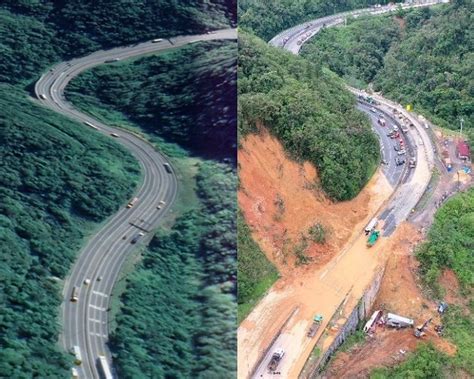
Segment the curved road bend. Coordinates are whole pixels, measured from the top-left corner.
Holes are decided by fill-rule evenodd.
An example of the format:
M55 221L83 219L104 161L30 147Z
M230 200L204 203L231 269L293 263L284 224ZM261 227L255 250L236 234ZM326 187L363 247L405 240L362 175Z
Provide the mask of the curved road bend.
M110 364L111 356L107 345L108 337L108 316L107 311L110 305L110 296L123 264L128 255L137 245L130 243L131 238L141 232L145 234L136 244L146 243L153 237L148 233L157 226L169 210L176 197L178 185L174 172L168 174L163 165L169 161L145 141L130 132L112 128L75 109L65 99L64 90L70 80L83 71L115 58L124 59L162 50L172 49L192 42L221 39L237 39L236 29L225 29L201 35L181 36L157 43L146 42L131 46L96 52L87 56L58 64L40 78L35 87L35 93L42 103L57 112L81 122L89 122L99 128L97 132L109 135L114 132L120 136L115 140L130 151L138 161L143 173L143 180L134 196L139 199L131 209L122 207L84 247L65 282L64 290L62 343L65 350L70 351L73 346L79 346L82 356L82 364L77 367L80 378L99 378L101 374L97 365L99 355L106 355ZM70 302L74 286L80 287L78 302ZM84 282L87 278L91 281L88 286ZM158 210L159 202L164 202Z
M273 378L273 374L268 372L267 367L273 353L278 348L285 349L285 355L278 368L279 373L282 378L296 377L302 368L298 365L302 356L308 357L338 305L343 304L350 299L352 288L338 278L353 253L349 247L335 257L320 276L321 288L327 287L320 295L338 297L334 302L335 307L325 312L321 309L313 310L317 313L323 312L324 320L315 338L309 341L306 336L306 331L311 323L302 328L301 320L288 323L287 327L278 335L274 339L270 346L259 346L260 332L242 331L242 334L253 341L252 351L240 351L239 354L247 359L239 360L239 378ZM433 166L433 148L428 135L418 120L399 105L376 95L370 95L380 103L376 107L377 111L387 115L392 114L393 108L397 109L403 116L411 121L415 126L404 139L410 143L413 153L417 159L417 164L416 168L403 174L398 170L389 168L393 163L389 161L389 167L383 169L384 174L390 176L389 181L394 187L394 191L385 207L376 214L383 222L383 236L389 236L400 222L405 221L425 190L431 177L431 170ZM396 10L394 6L384 6L379 8L365 9L333 15L301 24L280 33L269 42L271 45L285 49L297 55L303 44L325 27L335 26L344 23L348 16L355 17L362 15L376 15ZM418 4L403 4L402 8L424 7L449 2L445 0L426 1ZM359 103L363 111L370 114L371 110ZM364 93L353 88L348 88L356 95ZM387 152L384 139L380 138L382 148ZM258 330L265 330L265 325L260 325ZM318 296L316 292L312 296ZM239 344L243 343L239 338Z

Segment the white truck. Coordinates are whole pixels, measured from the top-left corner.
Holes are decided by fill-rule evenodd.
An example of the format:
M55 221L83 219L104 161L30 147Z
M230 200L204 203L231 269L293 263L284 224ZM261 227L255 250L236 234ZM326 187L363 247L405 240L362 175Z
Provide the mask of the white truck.
M367 225L365 229L365 234L367 235L373 231L377 225L378 221L378 219L374 217L371 220Z
M411 319L394 314L390 313L388 313L386 317L386 322L385 320L386 325L394 327L398 329L401 328L409 327L413 327L414 323L415 322Z
M268 365L268 368L269 372L274 373L277 368L285 353L283 349L279 348L280 349L276 349L272 356L272 357Z

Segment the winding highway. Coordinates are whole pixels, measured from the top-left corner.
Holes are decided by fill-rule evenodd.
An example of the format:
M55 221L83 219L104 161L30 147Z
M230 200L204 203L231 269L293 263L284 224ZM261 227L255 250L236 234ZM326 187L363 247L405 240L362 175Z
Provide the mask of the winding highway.
M152 237L151 233L159 224L170 210L177 196L178 186L177 177L172 169L166 169L165 165L169 165L167 158L158 152L145 140L128 131L112 128L75 109L65 98L64 91L69 81L82 72L98 65L154 52L172 49L191 43L199 41L223 39L237 39L236 29L224 29L200 35L182 36L162 40L154 43L146 42L130 46L95 52L87 56L58 64L40 78L35 87L35 94L41 103L57 112L87 125L98 133L104 134L113 138L130 152L139 162L143 174L143 178L134 196L139 200L129 209L124 203L118 212L107 220L103 227L91 238L80 252L74 266L65 281L62 311L63 328L61 342L65 350L71 352L74 346L79 347L83 363L76 366L77 374L80 378L97 378L106 377L99 364L99 357L105 356L111 368L111 355L107 346L108 338L108 311L110 306L112 290L119 277L121 268L127 257L137 246L147 243ZM77 287L77 301L70 301ZM137 239L136 244L130 242L133 238Z
M310 285L308 281L299 292L320 299L318 308L309 310L306 303L295 303L297 297L295 288L284 292L270 292L255 308L238 329L239 359L239 378L299 378L305 361L310 356L315 345L322 338L329 321L335 316L336 312L348 303L356 305L360 298L361 294L374 276L366 274L380 269L376 248L370 251L366 246L366 238L361 231L360 235L356 238L327 265L314 273L316 280ZM428 186L434 162L433 147L429 136L416 116L404 110L401 106L375 94L371 95L378 105L369 105L363 101L358 101L358 108L368 114L380 141L382 157L388 164L383 166L382 170L392 188L391 196L372 217L377 216L384 237L390 236L399 224L406 220ZM358 17L362 15L376 15L396 10L396 6L388 5L337 14L304 23L283 31L272 39L268 43L298 55L303 44L325 27L340 25L349 17ZM397 167L394 163L393 142L386 135L376 121L382 114L389 124L400 126L400 118L413 125L403 138L409 155L406 160L411 156L417 159L416 168L409 170L405 165ZM323 315L323 321L314 339L307 338L306 333L311 323L311 319L316 312ZM269 371L268 367L274 352L280 349L285 352L276 372ZM400 5L403 9L429 6L449 2L445 0L434 0ZM291 314L279 330L274 323L275 318L267 317L270 312L280 315ZM349 87L350 91L359 97L366 98L368 93ZM290 298L298 311L284 308L279 304L287 304ZM264 341L268 329L276 331L269 343ZM394 117L394 108L400 117ZM324 340L322 346L328 347L328 343ZM321 350L318 355L323 355L325 351ZM277 316L281 321L285 318Z

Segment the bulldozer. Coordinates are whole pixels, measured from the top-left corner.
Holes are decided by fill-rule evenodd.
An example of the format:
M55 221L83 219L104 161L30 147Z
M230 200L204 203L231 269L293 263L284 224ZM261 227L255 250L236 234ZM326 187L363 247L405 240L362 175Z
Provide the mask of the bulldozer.
M432 320L431 318L427 320L423 323L423 324L416 327L414 331L414 335L416 338L420 338L427 334L425 332L425 331L429 324L430 324Z

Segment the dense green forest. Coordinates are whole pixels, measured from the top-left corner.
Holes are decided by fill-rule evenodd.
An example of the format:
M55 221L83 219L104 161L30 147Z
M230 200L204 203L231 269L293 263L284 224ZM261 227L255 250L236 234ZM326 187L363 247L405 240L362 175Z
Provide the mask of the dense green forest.
M0 87L0 152L1 160L0 191L2 200L0 204L0 328L0 377L11 378L30 378L33 373L39 378L68 376L70 360L60 351L57 343L59 328L59 307L61 303L62 278L66 275L83 241L99 221L114 212L131 194L139 176L138 165L126 151L105 137L93 132L84 132L82 126L35 104L26 98L24 91L2 83Z
M458 0L447 6L440 8L425 8L404 12L397 11L391 16L371 17L349 21L347 27L325 29L303 47L302 56L325 65L352 84L363 87L372 82L375 91L381 91L386 96L403 104L413 104L416 111L425 115L437 125L458 130L460 117L464 119L465 130L472 129L474 125L474 106L472 80L473 43L474 24L473 20L474 6L472 2Z
M431 286L435 286L438 278L444 268L448 268L453 269L465 290L472 290L474 285L474 257L473 253L474 241L474 188L467 192L460 194L450 200L436 213L434 222L428 235L428 240L418 248L417 256L422 264L422 273L427 282Z
M74 79L67 88L66 97L85 112L99 108L116 111L137 124L148 134L166 138L166 140L178 143L196 153L213 157L219 154L235 157L236 140L235 129L236 121L236 67L237 44L233 41L213 41L193 44L164 54L141 58L134 61L99 67L85 72Z
M58 341L62 281L86 237L95 230L97 224L115 211L131 194L139 178L138 165L126 151L108 139L81 125L47 110L26 98L26 91L46 68L58 61L100 49L159 37L202 32L235 24L235 12L228 1L187 1L178 3L153 0L145 2L113 1L28 1L4 0L0 5L0 124L1 157L0 170L2 201L0 208L0 277L0 377L19 378L41 378L68 377L72 358L59 350Z
M127 289L121 299L123 304L117 320L119 326L112 338L112 351L117 354L116 363L120 378L231 378L236 376L236 309L235 305L236 279L236 206L235 202L236 180L235 170L226 165L209 162L201 164L197 178L197 191L202 205L186 213L179 218L170 232L160 231L151 242L135 272L127 280Z
M241 32L239 38L238 93L239 119L238 124L241 135L258 132L258 125L264 125L282 142L285 148L294 159L311 161L317 167L323 189L332 198L338 200L347 200L356 196L372 175L377 165L379 154L378 142L371 130L366 116L355 109L355 99L343 86L342 82L326 71L306 60L281 50L269 46L258 38Z
M427 241L419 247L417 254L420 264L421 275L437 296L443 298L443 291L439 286L437 280L442 270L448 268L453 269L461 284L461 297L465 298L467 306L450 304L446 314L442 319L445 330L445 336L457 346L457 353L452 357L448 357L431 346L423 345L409 357L407 361L393 368L375 370L371 378L375 379L384 378L447 378L470 377L474 376L474 336L472 332L474 328L474 300L472 291L474 287L474 259L473 255L474 243L474 188L468 191L457 195L442 206L436 213L434 222L429 232Z
M106 1L82 1L78 0L58 1L47 0L36 1L3 0L0 4L0 35L2 39L0 50L2 57L0 61L0 81L11 83L37 75L50 64L63 58L75 57L101 49L142 41L153 38L200 33L210 29L225 28L235 24L235 6L224 0L188 0L177 2L165 2L158 0L149 0L145 2L120 0Z
M243 215L239 212L238 217L237 230L238 252L239 256L238 263L238 319L239 323L244 319L259 300L278 277L278 272L272 263L268 261L264 254L251 236L251 230L245 222Z
M249 31L267 41L271 39L280 32L303 22L340 12L365 7L376 4L386 4L391 1L365 0L350 0L334 1L330 2L322 0L301 0L297 1L291 0L242 0L238 2L238 20L239 28Z

